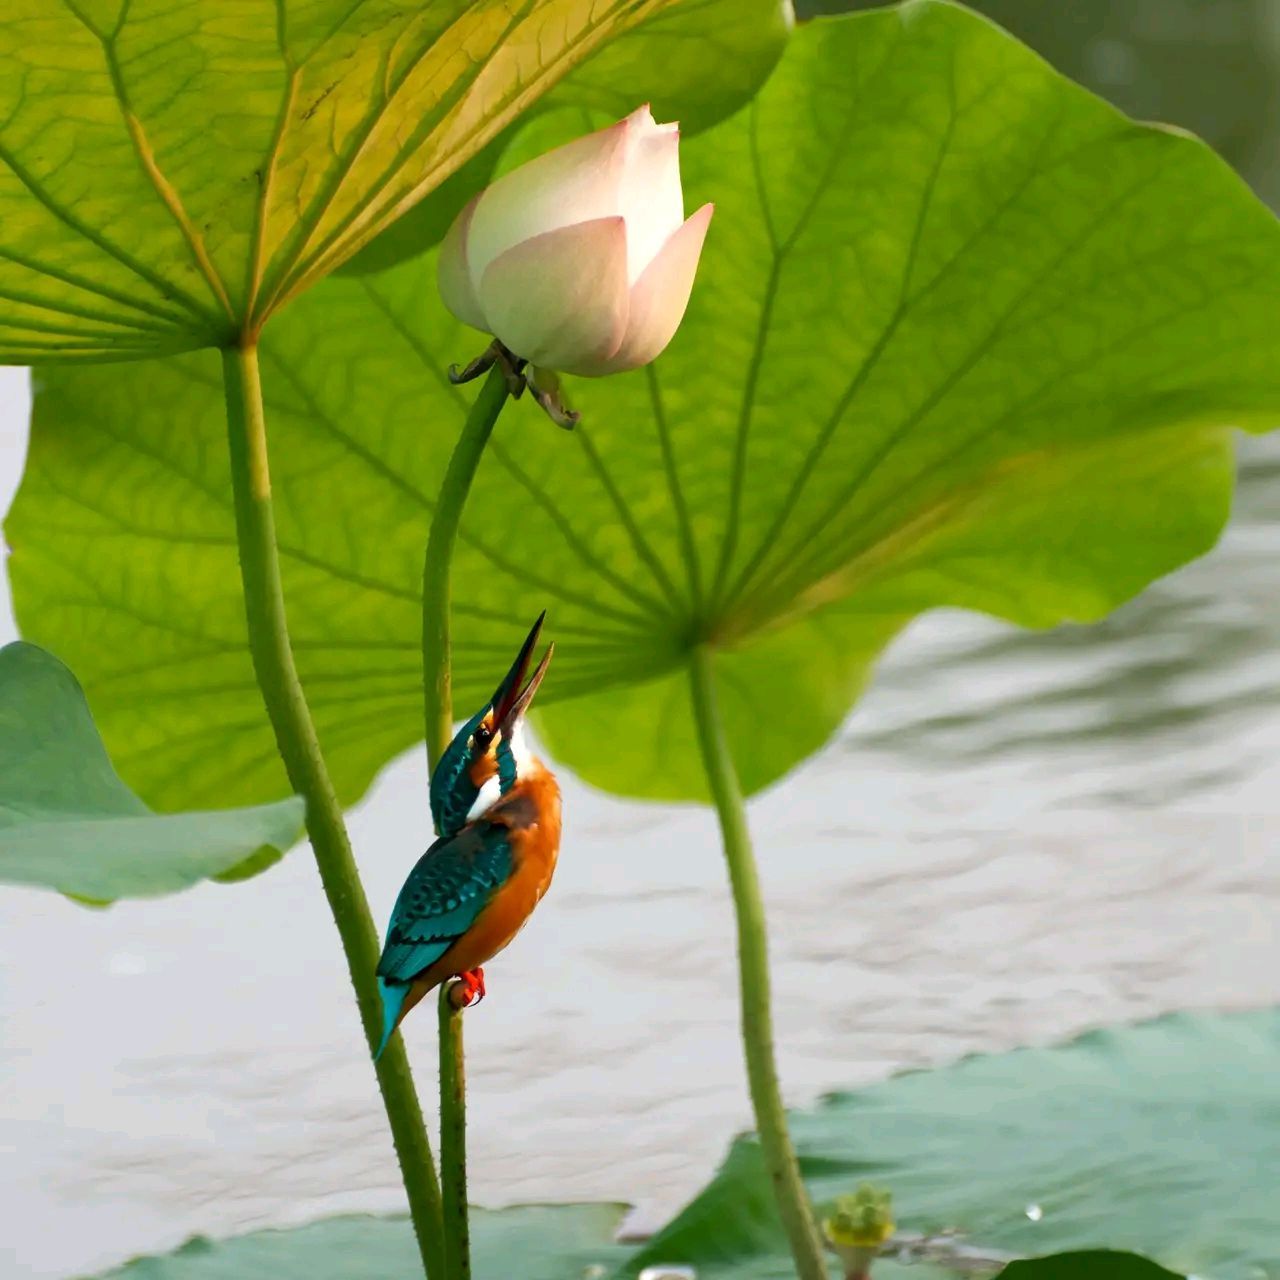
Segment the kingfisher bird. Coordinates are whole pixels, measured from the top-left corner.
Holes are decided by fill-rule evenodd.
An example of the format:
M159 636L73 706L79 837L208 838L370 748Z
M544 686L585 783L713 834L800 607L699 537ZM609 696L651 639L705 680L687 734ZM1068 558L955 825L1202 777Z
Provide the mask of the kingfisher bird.
M439 837L411 870L396 900L377 971L385 1018L376 1060L405 1016L427 993L449 978L460 977L466 1005L484 997L483 965L512 941L548 889L556 865L561 833L561 798L555 777L529 749L523 719L550 663L554 647L550 644L526 685L524 680L546 616L540 615L492 698L461 728L437 764L430 782L431 811Z

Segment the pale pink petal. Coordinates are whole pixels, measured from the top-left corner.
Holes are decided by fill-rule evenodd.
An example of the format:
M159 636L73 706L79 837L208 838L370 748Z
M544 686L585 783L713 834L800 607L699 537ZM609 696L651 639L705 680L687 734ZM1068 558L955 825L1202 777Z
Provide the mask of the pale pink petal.
M633 117L628 117L612 126L578 139L530 161L496 181L481 194L467 238L469 268L473 285L478 286L488 266L502 253L528 239L557 228L621 214L620 189Z
M590 377L639 367L655 359L668 345L682 321L689 299L705 237L715 206L707 203L691 216L670 238L631 290L628 325L621 343L613 355L587 371Z
M628 277L631 284L636 282L684 220L683 201L679 168L679 129L677 124L655 124L646 106L627 119L633 123L627 135L627 158L621 185L621 211L627 222L628 242Z
M503 253L490 264L480 281L479 298L493 333L516 355L549 370L573 373L593 367L616 351L627 326L626 235L624 220L615 215L553 230L530 238Z
M437 266L438 287L443 301L450 312L462 322L485 332L490 330L475 292L468 269L467 239L470 225L479 197L472 199L456 217L443 240Z

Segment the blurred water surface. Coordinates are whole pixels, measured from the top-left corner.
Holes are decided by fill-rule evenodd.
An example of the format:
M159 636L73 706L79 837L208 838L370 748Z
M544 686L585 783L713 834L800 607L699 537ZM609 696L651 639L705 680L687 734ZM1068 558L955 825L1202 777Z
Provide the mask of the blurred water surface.
M868 696L835 743L751 808L773 930L781 1067L791 1102L963 1053L1052 1040L1082 1028L1182 1008L1242 1008L1280 1001L1280 762L1280 442L1244 441L1237 513L1220 548L1095 629L1027 635L970 615L940 614L919 621L893 648ZM220 1234L356 1208L398 1209L400 1187L335 938L309 854L301 849L258 881L93 913L40 893L0 889L0 1276L67 1277L201 1232ZM651 1223L699 1186L749 1113L738 1048L731 915L711 817L697 809L623 804L566 779L565 849L554 891L516 945L490 969L490 999L468 1019L474 1197L483 1204L592 1198L632 1200ZM1272 2L1148 0L1000 5L986 6L1059 62L1140 113L1189 123L1220 144L1265 195L1273 195L1280 9ZM352 823L363 872L379 918L426 838L423 767L416 753L391 767ZM20 469L23 383L8 373L0 387L0 501L6 502ZM407 1024L415 1061L429 1063L434 1021L421 1015Z

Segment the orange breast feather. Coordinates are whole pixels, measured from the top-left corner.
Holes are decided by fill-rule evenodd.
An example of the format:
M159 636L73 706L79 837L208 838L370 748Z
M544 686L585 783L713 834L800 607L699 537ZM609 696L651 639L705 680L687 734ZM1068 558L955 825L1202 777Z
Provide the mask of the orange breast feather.
M507 826L513 855L513 871L504 884L496 890L469 930L414 983L426 992L447 978L481 967L511 942L529 918L549 886L556 867L561 832L561 808L559 788L551 774L544 770L521 782L485 815L488 821Z

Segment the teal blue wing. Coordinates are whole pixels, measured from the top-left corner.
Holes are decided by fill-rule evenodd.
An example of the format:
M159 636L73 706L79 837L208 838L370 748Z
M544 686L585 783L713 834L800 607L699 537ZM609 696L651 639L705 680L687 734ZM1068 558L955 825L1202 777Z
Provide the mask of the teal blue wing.
M513 860L507 828L480 823L435 842L414 867L401 890L393 911L376 975L392 983L408 983L440 958L472 925L495 890L503 884L512 872Z

